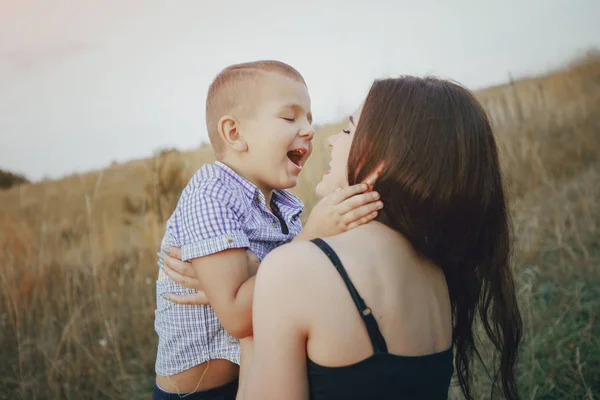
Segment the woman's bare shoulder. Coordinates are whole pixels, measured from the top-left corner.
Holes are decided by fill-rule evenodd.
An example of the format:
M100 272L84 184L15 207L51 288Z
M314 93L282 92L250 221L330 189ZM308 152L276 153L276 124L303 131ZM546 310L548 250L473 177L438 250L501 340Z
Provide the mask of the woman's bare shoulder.
M309 273L313 269L306 267L322 263L324 255L320 249L313 243L309 241L295 241L283 245L269 252L260 265L259 271L275 269L279 266L285 265L285 268L289 273L297 269L299 273Z
M324 265L330 262L322 251L313 243L299 241L283 245L271 251L263 260L258 269L254 293L254 306L267 311L275 308L296 319L299 325L306 326L313 317L315 307L322 302L328 288L336 277L336 269Z

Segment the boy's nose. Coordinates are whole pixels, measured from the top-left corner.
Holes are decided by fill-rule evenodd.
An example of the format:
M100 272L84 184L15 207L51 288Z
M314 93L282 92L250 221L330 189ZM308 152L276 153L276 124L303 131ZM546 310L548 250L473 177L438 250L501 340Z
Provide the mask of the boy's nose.
M313 137L314 139L315 132L313 128L309 126L309 127L302 132L301 132L300 136L307 139L308 141L312 141Z

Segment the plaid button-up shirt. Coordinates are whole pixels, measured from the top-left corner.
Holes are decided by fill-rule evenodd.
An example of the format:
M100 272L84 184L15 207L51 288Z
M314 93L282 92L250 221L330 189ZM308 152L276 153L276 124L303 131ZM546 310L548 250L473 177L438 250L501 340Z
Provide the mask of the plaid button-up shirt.
M262 261L268 252L294 238L301 230L300 215L303 209L301 200L284 190L274 190L271 202L279 212L280 219L266 208L264 196L256 186L220 162L216 162L212 165L205 165L197 171L183 191L175 210L167 222L166 230L161 247L173 246L181 248L183 261L216 253L230 248L248 248ZM240 360L239 340L229 335L223 328L211 306L179 305L162 298L163 293L187 294L196 292L173 282L161 269L156 283L157 305L155 312L155 329L159 337L155 369L157 374L169 376L186 370L210 359L226 359L238 364Z

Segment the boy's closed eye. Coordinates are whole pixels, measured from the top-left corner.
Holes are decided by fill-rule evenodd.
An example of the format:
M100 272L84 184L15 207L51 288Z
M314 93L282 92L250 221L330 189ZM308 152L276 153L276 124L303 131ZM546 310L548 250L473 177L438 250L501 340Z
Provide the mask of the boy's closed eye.
M279 109L279 117L289 122L295 122L298 118L305 117L310 125L313 120L311 111L306 109L298 104L289 104L284 106Z

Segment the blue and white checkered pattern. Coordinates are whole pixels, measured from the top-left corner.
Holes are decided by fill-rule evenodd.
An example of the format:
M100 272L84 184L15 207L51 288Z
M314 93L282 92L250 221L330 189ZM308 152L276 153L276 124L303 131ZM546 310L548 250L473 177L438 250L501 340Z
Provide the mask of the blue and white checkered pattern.
M288 233L283 233L280 220L266 208L264 196L257 187L222 163L216 162L199 169L185 188L174 212L167 222L166 231L161 247L173 246L182 248L182 259L187 260L234 248L248 248L262 261L268 252L294 238L301 230L300 215L303 209L302 202L287 191L277 190L273 192L273 202L288 227ZM155 329L159 337L155 369L157 374L167 376L182 372L210 359L226 359L238 364L240 360L239 340L229 335L221 325L212 307L206 306L179 305L162 298L163 293L187 294L196 292L175 283L161 269L156 283L157 307L155 314Z

